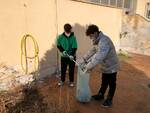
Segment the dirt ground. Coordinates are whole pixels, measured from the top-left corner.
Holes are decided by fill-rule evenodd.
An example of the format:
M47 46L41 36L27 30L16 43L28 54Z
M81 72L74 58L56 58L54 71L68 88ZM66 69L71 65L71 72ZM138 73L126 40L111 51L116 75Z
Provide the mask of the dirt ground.
M150 56L146 56L142 55L132 54L131 58L126 58L122 57L120 63L120 68L117 79L117 87L113 103L113 106L110 108L103 108L101 105L103 101L96 101L92 100L91 102L87 103L81 103L77 101L75 96L76 94L76 87L72 88L69 88L66 81L65 85L61 88L57 86L58 79L55 75L50 78L45 79L43 82L39 82L31 88L25 88L23 91L24 96L23 100L19 102L15 105L10 107L6 106L10 109L6 112L9 113L150 113ZM101 83L101 77L100 72L98 67L92 71L90 79L90 83L91 93L95 95L98 91ZM68 76L67 79L65 80L68 80Z

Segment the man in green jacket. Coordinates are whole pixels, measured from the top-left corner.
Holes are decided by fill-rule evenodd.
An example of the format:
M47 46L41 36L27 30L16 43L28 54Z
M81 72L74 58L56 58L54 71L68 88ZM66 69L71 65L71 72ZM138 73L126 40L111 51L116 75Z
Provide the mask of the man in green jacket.
M64 33L60 34L57 38L57 47L59 50L61 54L61 81L57 84L60 86L62 86L64 84L65 80L65 77L68 64L69 66L69 77L70 83L69 81L69 86L72 87L74 86L74 72L75 64L73 60L76 60L76 56L77 44L76 38L73 32L72 31L72 27L71 25L67 23L67 24L64 25Z

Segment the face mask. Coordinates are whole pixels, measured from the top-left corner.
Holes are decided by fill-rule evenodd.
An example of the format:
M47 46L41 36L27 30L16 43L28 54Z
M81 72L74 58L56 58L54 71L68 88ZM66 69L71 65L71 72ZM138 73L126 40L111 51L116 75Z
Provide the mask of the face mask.
M65 34L68 38L70 35L70 33L66 33L65 31Z
M97 33L93 33L95 34L91 34L90 39L92 40L93 44L93 45L97 45L99 40L98 35Z
M94 46L97 42L97 39L95 38L92 40Z
M96 39L96 38L93 34L91 35L90 36L91 41L92 39L93 45L95 43Z

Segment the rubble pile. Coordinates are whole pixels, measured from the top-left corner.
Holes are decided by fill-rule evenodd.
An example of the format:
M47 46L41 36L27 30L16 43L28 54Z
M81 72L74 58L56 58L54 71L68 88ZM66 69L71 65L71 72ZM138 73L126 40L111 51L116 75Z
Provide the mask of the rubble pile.
M32 74L23 74L17 71L15 68L6 66L4 65L0 65L0 91L8 91L8 90L16 87L21 85L25 85L32 82L34 79Z

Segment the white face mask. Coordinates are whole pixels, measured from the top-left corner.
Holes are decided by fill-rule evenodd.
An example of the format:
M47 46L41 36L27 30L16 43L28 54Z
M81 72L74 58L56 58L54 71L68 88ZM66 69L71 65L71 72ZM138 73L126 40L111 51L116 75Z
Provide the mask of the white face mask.
M96 38L94 34L91 34L90 37L91 40L94 41L96 40Z
M66 33L65 31L65 35L68 37L69 37L71 33Z
M97 40L98 36L97 33L92 34L90 35L90 39L91 39L94 45L97 44Z

